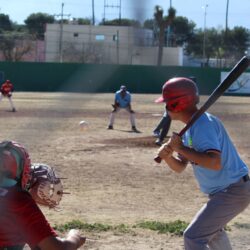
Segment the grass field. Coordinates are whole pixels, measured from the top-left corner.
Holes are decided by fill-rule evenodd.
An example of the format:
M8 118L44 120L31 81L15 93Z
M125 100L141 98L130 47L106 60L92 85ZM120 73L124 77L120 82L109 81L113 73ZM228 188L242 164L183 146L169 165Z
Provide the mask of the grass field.
M133 94L133 108L136 112L136 122L140 133L131 133L128 114L120 112L111 131L106 129L113 100L113 94L37 93L16 92L13 97L17 112L9 112L9 102L5 98L0 104L0 121L1 140L15 140L20 142L28 148L33 162L43 162L55 167L60 176L66 178L63 182L65 190L71 193L63 197L59 211L42 209L53 226L65 228L68 223L77 220L82 225L83 234L95 240L88 240L83 249L116 250L147 250L151 249L178 250L183 249L182 237L152 230L151 225L155 222L163 224L180 221L188 223L196 212L204 203L207 199L199 190L190 167L180 175L174 173L163 163L159 165L152 161L158 148L154 143L152 131L161 117L164 109L163 105L154 103L155 95ZM219 117L224 123L245 162L250 166L249 150L250 126L250 97L222 97L209 111ZM249 231L250 227L250 207L229 224L229 233L234 249L239 250L250 249ZM90 123L87 130L80 130L79 123L82 119ZM177 122L172 122L171 131L179 131L183 125ZM138 226L139 222L149 225L144 228ZM205 101L207 96L201 96L201 103Z

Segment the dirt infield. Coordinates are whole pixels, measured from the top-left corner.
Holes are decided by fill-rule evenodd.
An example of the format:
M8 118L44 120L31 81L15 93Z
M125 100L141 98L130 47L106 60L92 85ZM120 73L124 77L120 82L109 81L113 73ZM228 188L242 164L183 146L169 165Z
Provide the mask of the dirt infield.
M180 175L172 172L163 163L159 165L152 161L158 148L154 143L155 139L152 135L152 130L162 115L164 107L160 104L154 104L154 100L158 95L133 95L133 107L136 112L136 122L140 133L133 133L130 129L128 114L120 112L117 117L113 130L106 130L114 94L32 93L14 93L13 100L18 112L9 112L9 104L7 100L3 100L0 104L0 121L1 139L17 140L22 143L28 148L33 162L43 162L55 167L61 177L68 178L63 181L65 189L71 194L63 196L60 212L42 208L52 225L65 223L75 219L88 223L101 223L115 225L123 223L127 225L133 225L141 221L154 221L168 222L178 220L189 222L195 213L206 201L206 197L199 191L190 167ZM183 249L182 237L156 233L149 230L133 229L132 232L124 233L105 232L97 233L86 233L87 236L98 240L87 242L83 249L102 250L162 250ZM250 123L250 99L246 97L222 97L209 111L222 119L240 153L250 167L249 153ZM229 225L231 229L229 233L234 249L239 250L250 249L250 207L240 215ZM79 123L82 119L89 123L89 128L85 131L80 130ZM171 131L179 131L183 125L177 122L172 122ZM202 96L201 102L207 98Z

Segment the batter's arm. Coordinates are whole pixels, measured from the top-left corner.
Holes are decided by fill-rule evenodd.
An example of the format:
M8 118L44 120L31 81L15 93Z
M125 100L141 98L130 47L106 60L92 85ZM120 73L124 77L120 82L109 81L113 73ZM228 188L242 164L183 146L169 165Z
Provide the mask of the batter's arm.
M186 147L183 143L181 138L178 134L174 133L173 134L169 141L168 140L168 144L173 150L181 155L187 159L189 160L187 161L193 162L198 165L212 170L219 170L222 168L221 163L221 155L219 151L213 150L212 149L204 152L199 152L192 148Z
M172 148L166 143L161 146L158 151L158 154L166 163L172 170L178 173L180 173L185 170L186 167L188 162L185 158L179 155L174 156L173 154L174 152Z

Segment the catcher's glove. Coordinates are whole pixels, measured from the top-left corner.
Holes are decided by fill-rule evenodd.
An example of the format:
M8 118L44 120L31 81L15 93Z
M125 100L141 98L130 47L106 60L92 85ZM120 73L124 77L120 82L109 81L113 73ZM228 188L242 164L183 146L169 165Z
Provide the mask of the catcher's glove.
M29 192L34 200L39 204L50 208L54 208L59 205L60 202L62 198L63 192L63 187L60 178L57 177L54 170L49 166L45 164L41 163L33 163L31 166L31 181L30 185Z

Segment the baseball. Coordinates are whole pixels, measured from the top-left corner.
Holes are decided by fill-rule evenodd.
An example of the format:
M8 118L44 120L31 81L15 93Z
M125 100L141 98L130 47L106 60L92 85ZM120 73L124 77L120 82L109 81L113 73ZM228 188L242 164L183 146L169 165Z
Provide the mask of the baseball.
M81 130L84 130L88 128L88 123L85 121L80 121L79 124Z

